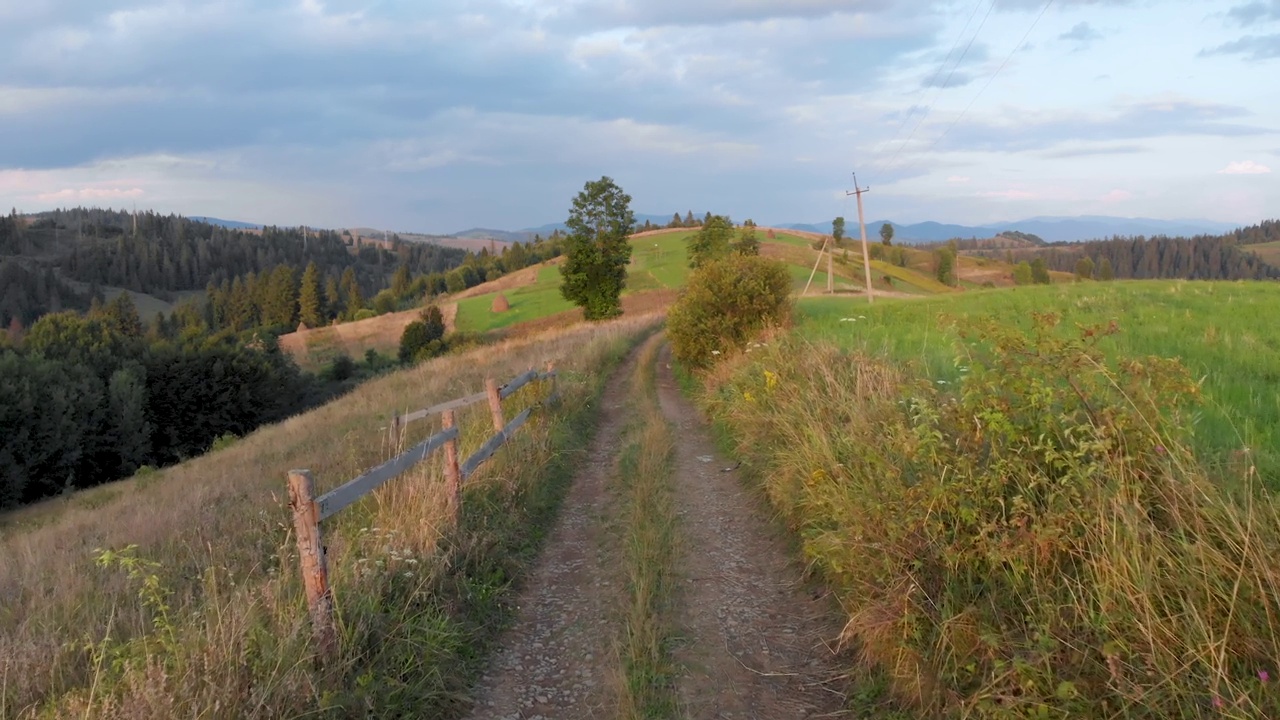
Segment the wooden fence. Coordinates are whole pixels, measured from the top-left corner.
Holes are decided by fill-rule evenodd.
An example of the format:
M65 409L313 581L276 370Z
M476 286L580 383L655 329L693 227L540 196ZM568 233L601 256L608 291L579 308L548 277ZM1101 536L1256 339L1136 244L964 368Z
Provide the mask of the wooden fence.
M462 484L526 422L535 408L529 407L509 421L505 421L501 401L531 382L549 380L551 387L546 402L553 403L557 400L556 373L549 363L545 372L531 370L500 386L492 379L487 379L484 391L393 418L390 429L394 443L409 423L442 413L442 430L388 461L316 498L314 478L308 469L298 469L288 472L288 485L302 572L317 648L321 657L329 657L336 648L332 594L328 579L326 554L320 524L367 494L421 462L437 450L444 449L444 474L453 522L457 524L461 510ZM458 431L454 411L486 400L489 406L495 434L463 461L459 462Z

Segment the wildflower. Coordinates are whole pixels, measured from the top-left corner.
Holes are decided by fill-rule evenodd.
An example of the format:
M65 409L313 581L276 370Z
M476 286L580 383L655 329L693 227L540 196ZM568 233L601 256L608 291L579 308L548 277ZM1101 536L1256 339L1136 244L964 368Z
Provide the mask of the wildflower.
M938 380L937 379L936 384L941 385L945 385L949 384L948 381L944 380Z
M1222 699L1218 696L1215 695L1212 700L1212 706L1216 709L1221 709L1224 705Z
M1269 673L1265 670L1259 670L1258 675L1259 679L1264 683L1269 681Z
M1163 455L1166 451L1163 445L1158 445L1154 448L1157 455Z
M721 354L721 352L717 350L713 350L711 354L714 356L717 356Z

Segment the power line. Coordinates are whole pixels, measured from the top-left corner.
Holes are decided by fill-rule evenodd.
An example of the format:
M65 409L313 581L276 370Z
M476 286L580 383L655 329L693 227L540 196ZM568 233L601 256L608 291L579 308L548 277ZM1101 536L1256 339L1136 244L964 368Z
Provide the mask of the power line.
M995 6L997 0L991 0L984 18L970 40L964 52L953 67L946 81L937 90L932 101L928 105L908 136L897 149L889 161L877 168L883 172L891 169L903 150L911 141L929 115L937 101L949 83L960 63L968 53L990 16Z
M937 68L934 73L924 87L931 88L937 88L936 81L951 58L984 0L977 0L969 17L960 31L956 36L951 47L943 61ZM916 106L912 105L893 135L893 142L897 140L906 124L915 113Z
M972 107L1000 73L1007 65L1015 53L1025 45L1027 39L1051 6L1055 0L1047 0L1041 11L1019 41L1008 54L1002 63L979 90L952 123L923 151L922 155L931 152L965 116ZM922 161L918 160L907 166L906 171L915 169Z

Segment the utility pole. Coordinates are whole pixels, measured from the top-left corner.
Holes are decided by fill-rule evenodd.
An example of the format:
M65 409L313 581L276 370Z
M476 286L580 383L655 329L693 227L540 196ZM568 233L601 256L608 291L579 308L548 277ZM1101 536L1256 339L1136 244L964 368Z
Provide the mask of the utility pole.
M870 263L866 231L863 210L862 193L869 192L870 188L859 188L854 172L855 190L846 192L846 196L856 194L865 274L865 287L869 304L874 303L874 292L872 286Z

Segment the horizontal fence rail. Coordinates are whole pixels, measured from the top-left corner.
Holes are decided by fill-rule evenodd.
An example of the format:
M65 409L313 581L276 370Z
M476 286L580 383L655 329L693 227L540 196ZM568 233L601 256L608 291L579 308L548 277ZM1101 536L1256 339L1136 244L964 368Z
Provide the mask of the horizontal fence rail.
M443 449L446 491L455 525L460 520L462 484L527 422L535 408L527 408L509 422L504 422L501 402L532 382L550 381L550 390L542 405L553 404L558 400L557 375L550 362L545 372L529 370L501 386L491 379L486 380L484 391L435 405L401 416L392 416L391 431L396 442L407 423L440 413L442 429L394 458L367 471L317 498L314 494L314 480L309 470L294 470L289 473L289 492L302 573L312 620L314 641L320 658L325 660L337 649L337 638L333 615L332 590L328 583L327 553L322 540L321 523L424 460L437 450ZM458 460L460 431L456 424L454 411L487 400L496 432L460 465Z
M349 481L343 485L322 495L314 501L319 505L319 520L327 519L383 484L404 472L425 459L430 453L459 436L459 429L450 428L436 434L397 457Z

